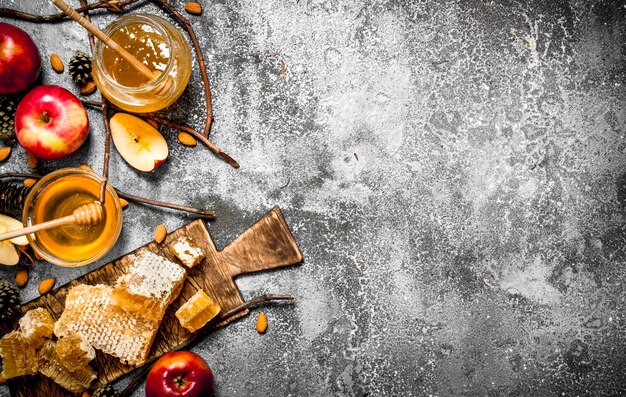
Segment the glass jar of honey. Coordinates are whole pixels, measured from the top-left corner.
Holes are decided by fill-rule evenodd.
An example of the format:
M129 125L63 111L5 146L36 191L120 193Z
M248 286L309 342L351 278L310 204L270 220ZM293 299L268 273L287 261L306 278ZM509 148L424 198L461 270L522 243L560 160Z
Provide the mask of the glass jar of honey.
M117 53L100 41L96 42L92 62L92 74L96 84L104 96L117 106L125 110L137 113L154 112L165 108L175 102L184 91L191 75L191 55L188 44L180 31L165 19L153 15L135 14L121 17L106 27L103 32L133 55L158 77L150 79L143 75Z
M89 227L70 224L47 230L43 230L27 235L29 243L36 253L45 260L58 265L68 267L75 267L89 264L103 257L115 244L120 234L122 225L122 211L117 194L111 185L107 184L104 205L104 220L97 225ZM95 173L77 168L66 168L51 173L40 179L30 190L25 200L23 212L23 225L29 226L73 214L74 210L82 205L99 200L101 178Z

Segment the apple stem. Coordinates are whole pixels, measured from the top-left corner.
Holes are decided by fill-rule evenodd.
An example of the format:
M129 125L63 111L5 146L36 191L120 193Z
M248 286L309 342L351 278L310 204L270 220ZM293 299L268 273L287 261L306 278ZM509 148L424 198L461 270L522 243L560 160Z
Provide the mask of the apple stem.
M47 111L43 111L40 119L42 122L46 124L50 122L51 120L51 118L48 112Z

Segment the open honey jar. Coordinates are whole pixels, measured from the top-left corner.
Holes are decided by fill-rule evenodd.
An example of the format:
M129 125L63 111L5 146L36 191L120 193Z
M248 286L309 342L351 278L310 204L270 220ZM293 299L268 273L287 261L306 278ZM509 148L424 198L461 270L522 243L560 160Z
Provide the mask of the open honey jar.
M45 260L58 265L68 267L82 266L100 259L113 247L119 236L122 225L122 211L117 194L111 185L107 184L104 205L104 220L97 225L89 227L70 224L47 230L42 230L26 236L28 241L37 254ZM101 178L93 172L75 168L67 168L50 173L39 180L30 190L25 201L23 213L23 222L26 227L66 216L72 214L74 210L82 205L97 201L99 197Z
M191 74L191 55L188 44L180 31L165 19L152 15L136 14L121 17L106 27L103 32L135 57L158 77L152 79L147 78L116 52L99 41L95 45L92 63L92 72L94 80L103 95L115 105L125 110L138 113L154 112L165 108L177 100L186 88Z

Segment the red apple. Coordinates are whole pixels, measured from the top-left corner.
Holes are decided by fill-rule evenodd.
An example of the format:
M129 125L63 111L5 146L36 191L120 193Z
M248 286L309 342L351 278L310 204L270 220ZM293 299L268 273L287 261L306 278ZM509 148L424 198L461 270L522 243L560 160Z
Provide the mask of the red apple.
M204 397L213 395L213 376L211 370L203 359L198 355L192 352L184 351L177 351L168 353L161 357L153 366L147 377L145 391L147 397Z
M78 98L62 87L51 85L41 85L31 90L20 102L16 110L15 121L16 136L20 144L30 153L36 157L47 160L54 160L62 158L76 151L88 137L89 123L86 111Z
M37 78L40 70L41 60L38 49L28 34L21 29L13 25L0 22L0 94L11 94L24 90L33 84Z

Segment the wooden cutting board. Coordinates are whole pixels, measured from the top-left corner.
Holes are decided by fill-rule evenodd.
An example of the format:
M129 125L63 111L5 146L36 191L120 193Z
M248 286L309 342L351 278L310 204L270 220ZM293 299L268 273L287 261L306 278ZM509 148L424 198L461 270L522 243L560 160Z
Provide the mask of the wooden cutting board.
M177 309L201 288L217 302L225 312L245 302L234 281L235 277L246 274L293 265L302 262L303 258L278 206L274 208L222 250L218 251L203 221L197 220L169 234L162 244L150 243L138 249L146 248L179 264L167 247L170 242L184 235L193 238L206 254L206 258L192 269L188 271L188 276L180 296L168 309L159 329L148 358L150 360L171 350L191 337L190 333L180 326L174 314ZM130 253L21 306L20 313L11 324L2 326L0 330L2 335L18 328L18 320L26 311L39 307L47 309L56 321L63 312L65 299L68 290L78 284L103 284L112 285L118 277L127 271L129 264L128 257ZM28 397L67 397L70 393L58 386L51 380L41 375L30 377L21 377L12 379L8 382L12 395ZM118 359L98 351L96 359L91 364L98 373L98 383L94 382L94 388L114 381L137 368L121 364ZM223 326L236 319L249 314L246 310L216 326Z

